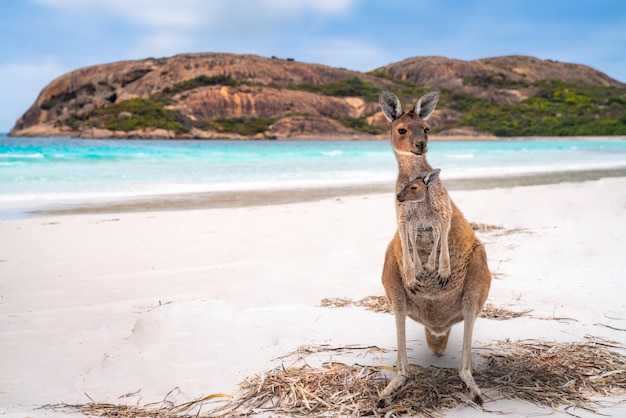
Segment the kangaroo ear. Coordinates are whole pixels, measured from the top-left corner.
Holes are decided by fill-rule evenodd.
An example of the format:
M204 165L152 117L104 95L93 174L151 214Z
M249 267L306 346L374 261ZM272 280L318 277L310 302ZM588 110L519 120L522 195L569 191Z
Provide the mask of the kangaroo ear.
M419 98L415 105L414 109L414 113L416 114L424 120L428 119L434 111L440 96L440 91L431 91Z
M388 121L392 122L400 117L403 113L402 106L400 101L396 95L386 90L382 90L379 95L379 102L383 112Z
M439 169L434 169L434 170L428 173L424 178L424 182L427 186L438 178L441 170Z

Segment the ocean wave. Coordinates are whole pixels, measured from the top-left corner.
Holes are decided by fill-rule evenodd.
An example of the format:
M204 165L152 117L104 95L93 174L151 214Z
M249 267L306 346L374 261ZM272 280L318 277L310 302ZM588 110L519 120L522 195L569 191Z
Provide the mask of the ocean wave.
M68 155L64 153L54 153L50 156L54 159L59 160L64 160L72 158Z
M473 153L464 153L460 154L447 154L446 157L452 159L471 159L475 157L475 154Z
M327 156L333 157L342 155L344 153L340 150L333 150L331 151L326 151L321 153L322 155Z
M445 179L464 179L494 177L499 177L531 175L542 173L569 172L592 170L602 170L621 169L626 168L626 162L622 161L604 162L592 162L585 163L576 162L566 163L561 163L552 165L548 164L526 165L499 165L488 167L483 167L447 168L442 171L442 177L445 170Z
M41 153L36 152L34 153L0 153L0 159L5 159L9 160L12 159L16 160L23 159L43 159L46 157Z

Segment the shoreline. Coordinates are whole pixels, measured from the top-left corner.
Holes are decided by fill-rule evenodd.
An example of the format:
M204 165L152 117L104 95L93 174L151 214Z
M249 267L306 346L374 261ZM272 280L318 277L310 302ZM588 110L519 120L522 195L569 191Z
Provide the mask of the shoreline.
M394 182L383 182L361 185L348 185L332 187L320 187L267 190L248 190L170 194L123 199L89 204L83 203L58 205L43 209L25 211L27 217L37 216L144 212L228 208L277 205L294 203L318 201L326 199L389 193L390 197L394 191ZM626 167L614 169L597 169L591 170L544 172L512 176L457 179L443 179L448 191L492 189L564 183L576 183L612 177L626 177Z
M81 136L79 132L65 132L61 135L17 135L10 132L0 133L6 138L68 138L88 140L115 140L124 141L149 140L179 141L183 140L198 141L284 141L301 141L305 142L314 140L325 141L389 141L389 133L379 134L344 134L330 135L310 134L276 138L261 138L252 136L232 135L227 135L211 137L176 137L163 135L162 137L148 136L143 137L137 136L129 136L125 137L117 136ZM429 135L429 141L437 142L444 141L457 142L478 141L508 141L541 140L626 140L626 135L599 135L577 136L518 136L502 137L484 133L474 135L462 134L442 134L438 133Z

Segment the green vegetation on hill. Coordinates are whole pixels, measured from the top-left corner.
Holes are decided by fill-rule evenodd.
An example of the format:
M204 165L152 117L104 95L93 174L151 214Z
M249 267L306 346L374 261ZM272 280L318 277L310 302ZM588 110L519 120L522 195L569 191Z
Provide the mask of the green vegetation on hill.
M486 88L511 89L534 87L538 89L537 93L528 99L516 104L502 105L466 94L445 89L441 91L440 107L445 107L461 112L462 118L451 126L435 127L435 132L444 128L471 126L479 130L498 136L565 136L588 135L626 135L626 88L567 84L558 80L552 80L532 85L524 80L517 81L508 79L503 75L467 77L463 79L464 84ZM403 102L414 100L427 91L413 83L398 79L381 70L368 73L405 86L395 91Z
M363 132L374 135L380 134L387 131L389 127L380 125L372 125L368 124L365 118L334 118L343 125L351 129L358 131Z
M301 84L293 87L293 88L327 96L346 97L361 97L368 101L377 101L380 88L367 81L362 80L356 77L335 81L329 83L316 85L306 84Z
M417 85L416 84L409 81L403 80L394 76L388 72L383 70L378 69L380 70L374 70L367 73L369 75L371 75L380 78L386 79L395 83L401 85L407 86L413 88Z
M136 98L130 100L114 103L95 110L89 122L90 125L97 126L105 129L127 131L149 128L150 127L171 130L178 132L188 132L189 128L181 123L181 118L177 113L164 108L164 105L160 102L149 99Z
M185 91L206 86L224 85L231 86L236 85L239 83L229 75L223 74L224 75L208 76L203 75L177 83L174 86L163 88L163 95L173 95Z
M564 136L587 135L626 135L626 89L604 86L592 86L567 84L556 80L537 84L539 91L532 97L517 104L501 105L486 101L477 101L466 109L466 114L458 125L471 126L498 136Z
M263 133L269 130L270 125L276 122L277 118L218 118L210 121L205 121L208 125L221 132L237 133L242 135L251 136L259 133Z
M531 84L524 80L519 81L507 79L503 74L479 77L464 77L463 84L485 88L514 89L533 87L539 90L533 96L519 103L507 105L502 105L462 93L445 89L441 91L440 107L445 107L461 112L464 116L451 127L470 126L482 131L498 136L565 136L588 135L626 135L626 88L607 86L592 86L576 84L568 84L558 80L552 80ZM404 102L414 100L428 90L379 70L369 74L392 81L403 86L395 92ZM443 127L434 127L435 132Z
M445 129L470 125L481 131L498 136L565 136L588 135L626 135L626 88L605 86L573 85L554 80L531 85L527 82L510 80L502 76L468 78L464 79L464 83L487 88L512 89L534 87L538 89L535 95L517 104L502 105L466 94L445 89L441 91L440 105L462 113L460 120L452 125L434 127L435 132ZM276 88L293 88L335 97L361 97L370 102L377 102L380 89L371 83L355 77L320 85L272 86ZM257 118L221 118L211 122L211 126L221 131L251 135L266 131L276 119L268 120ZM410 82L398 79L385 72L377 71L369 74L392 81L401 86L394 90L404 103L414 100L429 90ZM348 128L371 134L379 134L386 131L386 126L369 125L364 118L335 118ZM235 85L229 77L226 85Z
M501 73L499 74L468 77L463 77L463 84L466 85L477 86L482 88L497 87L495 88L513 89L529 87L530 83L524 80L512 80Z

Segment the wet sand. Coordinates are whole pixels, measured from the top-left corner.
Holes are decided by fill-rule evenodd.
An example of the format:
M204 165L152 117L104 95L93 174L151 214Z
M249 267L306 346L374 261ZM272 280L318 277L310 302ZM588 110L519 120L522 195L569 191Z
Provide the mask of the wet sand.
M331 187L319 187L291 189L210 192L162 195L87 204L64 205L31 212L30 215L56 215L113 213L226 208L273 205L300 202L306 202L351 196L387 193L394 193L394 182L385 182ZM617 169L572 171L564 171L513 176L466 179L443 179L445 185L448 190L477 190L512 187L589 181L612 177L626 177L626 167Z

